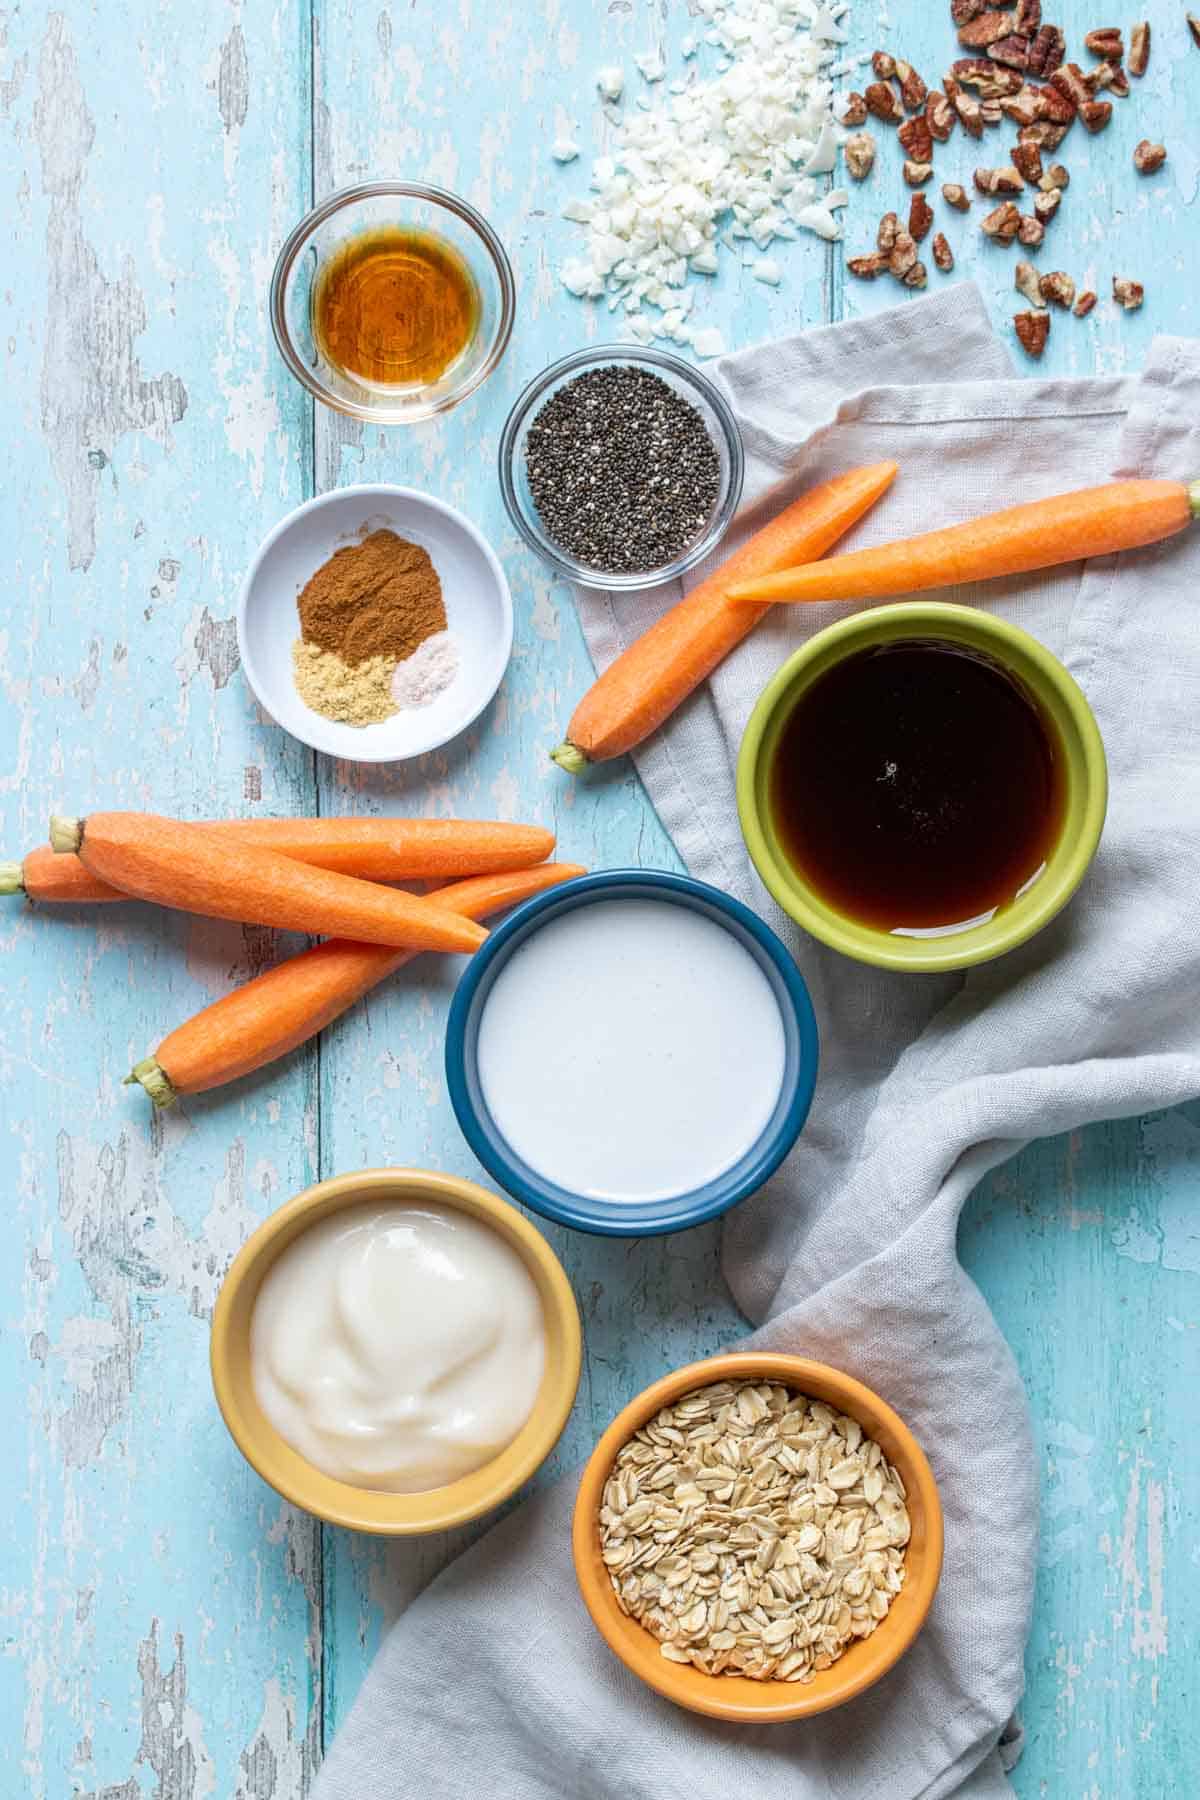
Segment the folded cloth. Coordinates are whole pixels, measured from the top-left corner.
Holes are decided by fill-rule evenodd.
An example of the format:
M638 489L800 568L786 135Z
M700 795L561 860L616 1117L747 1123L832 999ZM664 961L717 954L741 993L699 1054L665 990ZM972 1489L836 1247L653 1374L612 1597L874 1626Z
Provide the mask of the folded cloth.
M496 1800L811 1800L1001 1800L1018 1740L1008 1723L1019 1698L1035 1562L1037 1475L1025 1401L1011 1353L956 1255L957 1216L979 1178L1031 1139L1090 1121L1163 1107L1200 1094L1200 1022L1194 952L1200 879L1200 544L1186 536L1140 552L946 595L1018 620L1065 660L1093 702L1108 751L1113 792L1104 843L1080 894L1060 918L1026 947L964 976L906 978L854 965L796 932L759 886L738 833L734 796L736 748L757 694L784 656L846 607L777 608L636 760L648 792L692 872L749 901L788 939L812 990L824 1041L818 1098L798 1149L769 1186L728 1219L724 1271L762 1346L818 1356L856 1374L899 1409L930 1454L947 1517L944 1576L925 1631L890 1676L848 1707L794 1725L744 1729L692 1717L647 1692L606 1650L581 1608L569 1561L570 1481L518 1510L445 1572L394 1626L316 1784L312 1800L460 1800L477 1792ZM718 366L745 435L749 479L741 535L806 487L854 465L896 458L901 477L845 546L869 544L1122 474L1190 478L1200 473L1200 344L1156 341L1141 379L1011 380L976 290L966 285L873 319L824 329L728 357ZM602 667L672 601L661 593L579 597L589 646Z

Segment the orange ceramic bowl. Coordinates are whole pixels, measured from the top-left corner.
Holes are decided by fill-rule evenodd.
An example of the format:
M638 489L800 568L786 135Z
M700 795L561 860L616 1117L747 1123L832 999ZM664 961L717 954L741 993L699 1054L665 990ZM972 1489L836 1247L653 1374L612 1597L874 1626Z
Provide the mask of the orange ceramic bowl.
M228 1272L215 1306L211 1343L212 1378L219 1407L238 1448L258 1474L288 1500L329 1523L377 1535L420 1535L456 1526L496 1508L536 1471L554 1446L570 1414L580 1375L582 1340L578 1309L568 1278L546 1239L514 1207L471 1181L440 1173L408 1169L379 1169L322 1181L292 1199L270 1216L247 1241ZM333 1213L366 1202L434 1204L463 1211L495 1230L519 1254L537 1289L542 1305L546 1338L545 1373L531 1412L518 1434L492 1461L447 1486L416 1493L392 1493L357 1487L334 1479L313 1466L278 1434L260 1409L251 1378L250 1339L253 1308L264 1278L282 1251L308 1228Z
M653 1690L690 1711L737 1723L758 1724L789 1721L838 1707L869 1688L894 1666L920 1633L940 1578L943 1544L942 1512L935 1482L925 1454L901 1419L881 1398L855 1379L824 1364L788 1355L748 1352L727 1354L687 1366L650 1386L624 1409L600 1439L584 1471L574 1512L573 1549L577 1580L593 1621L613 1652ZM603 1490L619 1450L635 1431L691 1390L723 1380L771 1381L825 1402L859 1421L903 1477L911 1523L904 1586L871 1637L854 1642L839 1660L807 1684L710 1675L662 1657L658 1640L619 1609L600 1551L598 1518Z

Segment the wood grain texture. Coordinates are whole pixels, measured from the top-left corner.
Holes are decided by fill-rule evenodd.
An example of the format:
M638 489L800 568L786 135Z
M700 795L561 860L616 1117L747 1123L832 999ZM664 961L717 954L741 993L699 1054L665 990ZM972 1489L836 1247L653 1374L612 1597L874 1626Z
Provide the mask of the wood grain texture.
M62 0L58 8L0 6L0 181L4 193L0 339L7 348L0 523L9 599L0 628L0 775L6 856L41 840L49 810L131 805L201 817L221 810L456 813L536 819L559 832L559 854L596 866L677 864L626 763L572 784L545 758L591 673L569 595L520 549L503 516L492 471L503 416L523 381L557 354L612 334L610 319L564 294L555 270L577 241L559 208L586 185L585 163L557 167L548 146L562 127L597 151L611 128L594 94L595 68L621 62L635 100L634 52L677 45L690 23L683 1L497 0L196 0L184 10L141 0ZM5 1023L1 1104L12 1172L0 1363L14 1470L0 1505L0 1791L34 1800L299 1800L391 1617L460 1540L390 1548L318 1528L280 1504L243 1466L223 1432L207 1384L206 1319L224 1267L254 1222L315 1175L398 1161L476 1173L445 1098L440 1044L454 967L416 965L284 1067L155 1122L118 1079L168 1028L276 953L270 934L122 909L54 917L12 902L0 916ZM1045 1527L1018 1793L1062 1800L1123 1800L1185 1788L1197 1745L1187 1680L1195 1659L1199 1455L1192 1427L1200 1338L1200 1108L1037 1146L987 1181L963 1220L962 1251L1021 1359L1042 1434ZM413 482L464 507L502 551L517 602L516 654L498 701L466 738L418 764L383 772L313 760L256 713L238 673L232 614L239 576L263 532L310 491L372 478ZM438 424L384 435L311 411L274 357L264 303L277 245L312 197L356 177L404 172L456 186L496 222L521 285L518 329L503 369L469 405ZM1194 90L1200 67L1173 2L1148 0L1157 38L1150 72L1104 137L1063 146L1075 182L1039 261L1102 287L1117 267L1147 284L1144 312L1055 320L1044 373L1136 368L1154 331L1188 331L1196 278ZM639 1245L553 1232L586 1312L586 1375L568 1433L542 1480L574 1465L628 1394L666 1368L729 1342L743 1329L719 1276L715 1231ZM808 240L781 248L785 285L773 293L732 265L703 289L696 312L736 343L896 302L899 288L846 282L840 249ZM884 42L932 78L955 54L944 5L895 0L887 32L874 0L858 0L851 50ZM978 239L979 208L946 230L1006 328L1014 257ZM848 224L854 247L901 196L896 145L888 145ZM1142 182L1129 157L1142 134L1168 142L1168 168ZM938 155L939 178L968 178L984 157L958 137ZM1072 0L1058 9L1074 41L1100 19Z

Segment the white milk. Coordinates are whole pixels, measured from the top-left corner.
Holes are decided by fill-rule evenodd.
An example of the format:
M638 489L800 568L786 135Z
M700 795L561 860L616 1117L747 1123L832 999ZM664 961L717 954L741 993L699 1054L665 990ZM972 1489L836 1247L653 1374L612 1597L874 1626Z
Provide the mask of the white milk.
M785 1035L778 1003L762 968L730 932L703 914L678 904L648 898L597 900L565 912L531 934L500 971L484 1002L476 1053L484 1098L500 1133L534 1171L579 1195L611 1201L648 1202L687 1193L729 1169L760 1135L778 1101L785 1068Z
M528 1418L541 1382L546 1357L542 1308L534 1282L519 1255L489 1226L451 1207L367 1203L335 1213L301 1233L278 1258L261 1285L251 1320L251 1376L264 1415L291 1446L322 1472L358 1487L405 1493L439 1488L484 1465L512 1440Z

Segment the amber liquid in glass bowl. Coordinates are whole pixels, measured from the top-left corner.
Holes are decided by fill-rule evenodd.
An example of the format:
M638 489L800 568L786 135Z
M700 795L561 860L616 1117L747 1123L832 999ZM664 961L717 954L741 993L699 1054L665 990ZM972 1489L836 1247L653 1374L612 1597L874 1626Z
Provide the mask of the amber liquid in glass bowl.
M482 299L468 265L451 244L430 231L387 225L358 234L339 247L317 273L312 302L314 336L322 354L335 367L368 387L391 389L436 383L469 346L479 326Z

